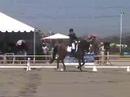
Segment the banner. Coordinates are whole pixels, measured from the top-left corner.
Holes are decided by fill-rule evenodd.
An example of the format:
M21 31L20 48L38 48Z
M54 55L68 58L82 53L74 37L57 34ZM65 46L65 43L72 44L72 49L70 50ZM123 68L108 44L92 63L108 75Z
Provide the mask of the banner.
M85 53L84 60L85 58L85 63L94 63L95 59L95 54L93 53ZM74 57L66 56L64 60L65 63L78 63L78 60Z

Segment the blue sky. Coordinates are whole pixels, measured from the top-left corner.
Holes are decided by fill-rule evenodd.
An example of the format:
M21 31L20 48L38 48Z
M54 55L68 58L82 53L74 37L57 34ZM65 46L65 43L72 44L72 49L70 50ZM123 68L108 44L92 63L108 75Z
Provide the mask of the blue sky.
M91 34L93 33L100 36L113 35L111 34L118 35L119 35L119 21L120 17L119 16L122 8L125 13L123 17L123 31L126 32L130 32L130 18L129 20L130 14L130 0L0 0L0 11L26 23L35 27L39 27L42 31L47 32L51 31L56 32L63 32L67 34L69 28L74 28L76 33L76 34L80 35Z

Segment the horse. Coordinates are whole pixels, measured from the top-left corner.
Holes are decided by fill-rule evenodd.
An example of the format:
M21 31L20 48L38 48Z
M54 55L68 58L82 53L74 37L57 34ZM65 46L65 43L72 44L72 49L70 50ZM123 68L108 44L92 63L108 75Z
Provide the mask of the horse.
M89 50L90 42L89 42L85 40L81 40L76 44L77 46L77 50L74 55L74 57L78 60L79 66L77 68L81 71L82 71L82 67L85 63L84 56L86 51L87 53ZM63 65L63 70L66 71L66 67L64 63L64 60L67 55L68 51L67 53L67 45L63 44L65 43L61 43L59 44L55 47L53 51L54 51L53 54L54 56L50 61L51 64L55 59L55 55L57 54L58 55L57 60L57 71L59 68L59 62L61 61ZM56 47L56 51L55 49Z

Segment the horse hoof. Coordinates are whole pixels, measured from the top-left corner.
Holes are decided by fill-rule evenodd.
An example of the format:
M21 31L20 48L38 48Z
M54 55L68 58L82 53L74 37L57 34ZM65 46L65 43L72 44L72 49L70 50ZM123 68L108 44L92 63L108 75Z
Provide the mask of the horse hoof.
M82 72L82 69L79 70Z
M79 69L82 73L82 69L81 66L78 66L77 69Z
M81 67L79 66L75 67L78 69Z
M62 69L61 67L60 71L64 71L63 67Z
M56 71L60 71L60 69L58 68L53 69Z

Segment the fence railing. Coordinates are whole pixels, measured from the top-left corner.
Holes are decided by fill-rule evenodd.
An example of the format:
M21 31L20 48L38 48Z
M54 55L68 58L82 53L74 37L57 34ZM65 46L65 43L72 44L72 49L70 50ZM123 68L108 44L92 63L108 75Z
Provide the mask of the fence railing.
M15 64L19 63L17 64L27 63L27 59L30 58L30 62L33 63L44 63L49 62L49 61L51 57L51 55L35 55L35 61L34 59L34 55L17 55L11 54L13 55L3 54L5 55L0 55L0 61L1 65L2 63L6 64L10 63L8 64ZM100 62L107 60L105 61L116 62L130 62L130 56L124 56L116 55L112 55L106 56L108 55L104 56L106 55L103 56L99 55L95 56L98 57Z
M24 68L28 71L29 71L33 68L56 68L56 65L55 64L51 65L48 63L51 57L51 55L35 55L35 62L34 59L34 55L17 55L11 54L13 55L4 54L6 55L0 55L0 69L5 68ZM101 62L105 60L102 60L102 57L108 57L108 59L105 61L113 62L112 64L107 64L108 65L100 64L86 65L83 67L88 68L92 68L93 71L97 71L98 68L119 68L126 69L128 73L129 71L130 73L130 66L129 61L130 63L130 57L126 56L128 57L124 56L126 57L118 55L109 55L109 57L108 56L104 56L98 55L99 56L95 56L99 58L100 59L95 61L99 61ZM65 66L77 66L78 64L75 65L75 63L71 63L70 65L70 63L67 65ZM117 64L113 64L115 62L119 63ZM129 64L124 63L122 62L126 62Z
M15 64L19 63L17 64L27 63L27 59L30 58L30 62L32 63L36 62L34 63L44 63L49 61L51 57L51 55L35 55L35 61L34 59L34 55L8 55L4 54L6 55L0 55L0 63L3 64L1 63L8 64Z

